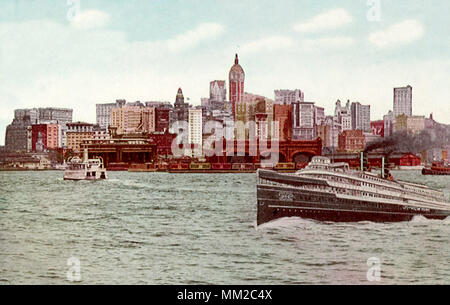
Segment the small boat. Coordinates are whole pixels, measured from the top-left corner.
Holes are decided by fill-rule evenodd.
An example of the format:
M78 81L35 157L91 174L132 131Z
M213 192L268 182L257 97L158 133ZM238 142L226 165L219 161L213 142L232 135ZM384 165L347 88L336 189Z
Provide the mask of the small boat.
M422 173L424 175L450 175L450 163L446 161L441 161L439 162L433 162L431 166L423 168Z
M284 217L298 217L322 221L345 222L371 221L376 222L392 222L409 221L415 216L423 216L429 219L443 220L450 215L450 205L442 191L435 190L423 185L401 181L396 181L389 171L384 169L384 160L381 175L365 171L350 170L348 163L332 163L327 157L314 157L305 169L299 170L294 174L258 169L257 200L257 225Z
M98 180L107 179L107 175L106 170L103 165L103 161L101 157L90 159L85 158L84 161L78 157L74 157L68 160L66 169L64 175L64 180Z

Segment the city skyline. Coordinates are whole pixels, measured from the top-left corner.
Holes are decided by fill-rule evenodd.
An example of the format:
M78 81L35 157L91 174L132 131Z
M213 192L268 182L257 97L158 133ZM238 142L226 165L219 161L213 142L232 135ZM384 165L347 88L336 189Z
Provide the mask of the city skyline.
M337 99L355 101L371 106L372 120L381 119L393 106L392 88L410 85L414 88L413 113L427 116L432 112L436 120L442 123L450 124L450 109L443 107L450 96L449 81L450 61L447 54L450 48L449 33L445 14L450 5L445 1L436 1L425 7L421 1L400 1L394 4L381 1L380 21L370 21L367 15L371 8L363 1L342 1L338 6L330 1L323 1L319 4L312 1L284 1L276 4L260 0L257 6L251 2L211 3L204 1L172 1L131 5L81 0L79 13L73 18L67 18L75 8L64 1L57 3L46 1L14 1L0 4L1 74L0 93L3 98L0 119L0 134L4 135L6 127L14 117L14 109L52 106L74 108L74 120L95 122L95 105L123 98L130 102L160 100L174 102L177 88L181 87L192 105L200 105L200 98L209 96L209 83L214 80L226 80L228 85L228 70L236 52L246 73L245 91L274 98L274 89L299 89L305 92L305 99L325 108L327 114L332 114ZM2 135L0 145L5 145Z

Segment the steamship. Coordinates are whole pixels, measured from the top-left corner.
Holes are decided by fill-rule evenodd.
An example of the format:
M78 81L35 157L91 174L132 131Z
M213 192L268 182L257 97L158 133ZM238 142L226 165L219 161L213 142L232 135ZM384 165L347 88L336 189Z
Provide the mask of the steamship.
M363 171L350 170L348 163L332 163L327 157L314 157L310 163L303 169L293 174L283 174L268 170L259 169L257 173L258 180L257 189L257 221L258 225L283 217L298 217L322 221L345 222L371 221L376 222L391 222L410 221L414 216L421 215L429 219L437 219L442 220L450 215L450 203L446 201L444 193L418 184L400 181L395 181L389 171L384 169L384 164L380 175L369 172Z

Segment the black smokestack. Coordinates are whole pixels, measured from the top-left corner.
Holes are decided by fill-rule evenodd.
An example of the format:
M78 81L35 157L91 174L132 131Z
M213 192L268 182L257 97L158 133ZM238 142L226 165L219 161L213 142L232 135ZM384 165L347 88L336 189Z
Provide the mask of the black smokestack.
M449 126L437 124L433 129L425 129L419 134L414 135L405 131L401 131L396 133L390 137L375 142L368 145L365 150L365 154L377 149L383 148L385 156L389 156L392 152L404 152L419 153L425 150L442 147L450 144L450 130Z

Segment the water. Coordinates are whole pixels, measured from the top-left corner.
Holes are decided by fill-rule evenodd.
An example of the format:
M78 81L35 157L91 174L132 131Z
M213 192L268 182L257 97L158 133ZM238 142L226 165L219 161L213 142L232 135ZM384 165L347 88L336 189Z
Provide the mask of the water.
M433 221L418 217L410 222L390 224L378 224L367 222L351 224L322 223L295 218L283 219L256 228L256 174L210 174L206 175L182 174L109 172L109 181L62 181L63 172L0 172L0 283L23 284L69 284L67 259L74 257L81 262L81 284L334 284L450 284L450 250L449 243L450 221ZM450 177L423 177L417 172L396 172L396 177L409 181L422 182L450 193ZM367 278L368 259L374 257L380 261L381 281L370 282Z

